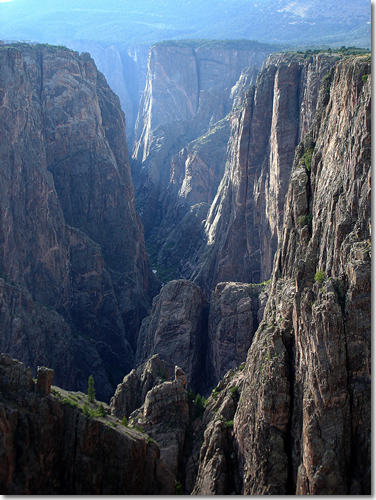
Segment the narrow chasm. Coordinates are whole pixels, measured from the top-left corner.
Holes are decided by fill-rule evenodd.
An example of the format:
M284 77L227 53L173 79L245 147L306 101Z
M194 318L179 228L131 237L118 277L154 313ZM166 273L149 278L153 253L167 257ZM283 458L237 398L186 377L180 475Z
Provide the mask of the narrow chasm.
M293 461L294 449L293 422L294 418L295 396L295 385L296 379L294 357L295 359L295 343L292 329L290 334L284 335L282 339L287 353L287 359L286 361L288 365L287 369L289 386L290 404L289 420L288 421L287 430L284 443L285 447L285 451L288 461L288 473L286 489L286 495L295 495L295 490L296 476L294 472L294 465Z

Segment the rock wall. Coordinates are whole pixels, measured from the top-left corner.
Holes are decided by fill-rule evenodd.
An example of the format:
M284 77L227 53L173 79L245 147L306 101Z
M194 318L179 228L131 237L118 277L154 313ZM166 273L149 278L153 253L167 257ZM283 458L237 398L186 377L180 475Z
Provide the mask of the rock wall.
M165 191L170 181L171 158L189 143L207 132L217 122L226 116L231 109L234 97L231 93L231 89L240 77L242 70L250 66L259 66L270 52L261 46L252 50L243 50L225 49L219 45L211 48L201 47L182 47L168 42L151 47L149 55L148 70L145 91L141 100L135 131L135 140L132 156L133 160L132 173L138 206L147 239L153 235L161 223L165 214L162 208Z
M371 198L371 59L367 56L343 59L328 74L321 89L317 114L309 133L296 149L285 207L280 246L275 256L269 297L263 319L253 340L244 369L234 377L240 396L233 419L233 433L230 450L236 458L241 480L232 486L234 493L255 494L371 494L371 394L370 390L371 294L371 241L370 236ZM228 490L214 479L222 475L222 483L229 480L228 472L204 450L216 450L216 456L223 456L229 445L224 448L208 425L194 492L201 495L210 492L225 494ZM213 423L219 417L209 407L204 417Z
M118 385L114 395L111 399L111 413L121 420L125 416L127 419L133 411L141 407L144 403L147 393L155 386L160 384L169 379L169 373L165 366L165 363L160 358L158 354L155 354L143 364L142 364L125 376L121 384Z
M86 389L87 379L95 365L100 398L109 399L116 385L133 366L137 331L155 292L155 283L145 253L142 227L136 213L124 129L124 118L118 99L109 88L88 54L80 56L67 49L25 45L2 46L0 52L1 77L0 82L1 177L0 236L0 269L3 285L1 321L7 331L1 338L1 350L9 352L35 367L41 360L55 370L58 384L65 387ZM47 325L55 325L54 334L67 349L61 356L57 356L56 347L48 338ZM44 331L43 335L28 336L27 326L34 320L36 310L41 310L42 321L33 325L31 332ZM73 353L74 360L67 363L65 352Z
M114 399L121 401L125 398L124 407L137 407L128 401L132 394L138 394L137 404L141 407L141 395L144 391L141 381L141 374L153 360L153 373L172 372L176 363L180 365L186 374L188 387L205 395L225 374L230 368L235 368L245 361L254 335L261 320L267 297L267 284L258 285L228 282L219 284L207 302L201 289L193 283L185 280L174 280L166 284L154 299L151 314L143 320L139 336L136 363L142 362L153 356L145 365L131 372L118 387ZM155 355L159 355L166 365L163 369Z
M0 355L0 386L1 390L0 429L0 488L3 493L9 495L41 494L58 495L82 494L91 495L102 494L106 495L127 494L131 495L160 494L173 494L175 480L173 474L165 468L159 458L160 448L143 434L127 429L123 425L112 426L100 419L89 417L80 410L65 404L52 395L41 395L36 392L30 371L21 363L12 359L7 355Z
M265 303L267 298L265 291L266 286L241 283L226 282L218 284L211 296L208 325L208 338L206 358L207 376L213 386L232 368L236 368L246 360L247 353L262 316L262 307Z
M147 393L142 407L136 410L130 415L129 424L132 426L139 426L159 443L161 452L161 459L168 469L177 476L183 457L182 455L189 418L188 394L185 388L186 382L185 372L175 365L175 377L173 381L166 381L154 387Z
M126 122L126 131L127 141L130 146L133 142L134 129L140 101L142 93L145 87L149 46L143 45L138 45L126 46L114 44L109 46L93 41L87 41L70 40L64 41L64 45L79 52L86 52L90 54L99 70L104 74L109 85L119 98Z
M201 243L191 261L183 272L183 276L193 280L206 290L212 290L219 281L237 281L258 283L269 278L272 268L273 259L281 234L284 201L287 190L295 148L313 121L321 81L339 57L323 54L307 57L297 54L273 54L265 61L255 86L249 87L241 107L237 107L230 116L231 131L225 172L214 200L208 212L201 236Z
M171 374L176 364L184 370L189 385L197 388L201 386L202 376L204 369L205 345L206 340L205 333L207 329L207 304L201 289L196 285L184 280L178 280L167 283L153 300L151 315L144 319L140 329L136 360L138 364L155 354L159 354Z

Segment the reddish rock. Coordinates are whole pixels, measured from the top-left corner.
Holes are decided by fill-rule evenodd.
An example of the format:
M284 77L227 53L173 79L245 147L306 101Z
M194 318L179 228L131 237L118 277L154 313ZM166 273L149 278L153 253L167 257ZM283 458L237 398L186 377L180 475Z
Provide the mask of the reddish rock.
M121 425L112 426L104 420L88 417L79 409L63 403L52 395L43 396L29 391L28 380L28 372L23 364L13 360L8 355L0 355L0 489L5 494L29 495L52 494L74 495L83 494L89 495L100 494L108 495L125 494L131 495L160 494L172 494L174 490L175 478L159 459L160 450L156 444L148 441L146 435L131 430Z
M124 416L128 418L132 412L143 405L147 394L154 386L159 385L169 378L169 373L165 366L164 362L160 358L158 353L150 358L147 362L134 369L128 374L124 378L122 383L118 385L114 395L111 399L111 413L121 420Z
M309 133L296 150L285 206L281 242L275 257L270 290L263 318L249 350L244 370L233 377L241 395L233 419L233 433L230 442L224 442L220 422L216 426L211 401L205 417L207 424L194 494L226 494L230 483L229 468L225 466L226 451L233 450L237 461L240 481L235 484L234 492L246 494L371 494L371 444L370 338L371 326L371 248L370 231L371 199L370 166L371 66L370 56L342 59L326 78L321 88L316 117Z
M295 148L314 119L318 94L321 80L335 63L339 56L322 54L306 58L297 54L273 54L265 61L256 81L256 85L249 88L241 107L234 110L230 116L231 132L225 173L218 189L218 193L209 210L201 236L201 243L192 259L191 273L183 276L196 282L206 291L213 290L216 284L222 281L234 281L258 283L269 278L272 268L274 254L281 236L284 201L288 186Z
M260 307L259 295L265 287L258 285L228 282L218 284L212 294L210 303L208 329L207 362L209 366L208 376L214 386L224 376L227 371L238 366L246 360L248 350L251 344L259 323L258 318L258 311Z
M38 367L37 370L37 383L36 388L37 392L41 394L42 396L46 396L50 394L51 392L51 386L54 375L54 371L48 368L44 367Z
M129 423L130 427L142 428L146 432L158 443L161 451L161 460L166 467L176 475L179 469L179 465L183 459L182 455L185 439L186 431L189 420L188 394L185 388L185 383L186 379L185 374L181 368L176 367L174 380L165 382L155 386L147 393L143 406L132 413L129 419Z

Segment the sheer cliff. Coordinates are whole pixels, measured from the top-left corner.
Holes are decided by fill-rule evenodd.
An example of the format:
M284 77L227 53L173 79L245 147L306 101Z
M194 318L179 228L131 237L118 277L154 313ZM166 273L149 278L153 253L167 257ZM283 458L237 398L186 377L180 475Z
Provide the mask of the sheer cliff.
M116 385L133 366L137 331L156 289L144 248L143 230L135 210L125 134L124 116L118 100L88 54L79 55L67 49L25 45L0 47L0 99L1 161L0 252L1 292L0 321L2 326L1 351L9 353L32 366L49 365L55 370L58 385L75 389L83 389L94 365L96 369L100 397L109 400Z
M237 281L258 283L270 277L274 254L281 236L284 200L287 191L295 147L306 133L314 118L321 81L338 59L337 55L321 54L308 57L300 54L273 54L265 61L254 86L249 86L241 106L237 106L230 115L231 130L225 171L214 200L209 208L196 252L186 263L182 271L183 276L193 280L206 290L213 290L216 284L222 281Z
M82 405L84 394L73 395L59 389L48 395L51 371L41 368L35 384L31 372L5 354L0 357L0 479L7 493L172 493L175 474L187 494L371 494L371 415L371 56L340 58L336 55L275 54L266 61L253 86L244 74L234 90L234 108L229 117L198 140L177 148L168 189L193 207L192 216L207 221L194 238L205 238L197 253L194 281L172 280L154 298L150 315L142 320L155 285L146 260L140 223L135 212L124 138L124 120L119 103L90 59L60 48L0 47L1 196L0 201L0 305L1 349L31 365L53 366L58 384L86 390L88 376L94 369L99 398L109 399L118 385L104 419L89 416ZM200 165L209 177L216 167L210 163L210 135L223 134L232 129L222 181L215 196L211 183L199 178ZM220 377L206 403L189 389L209 391ZM165 124L156 150L166 148ZM169 123L172 138L183 120ZM117 419L127 417L132 428L121 427ZM137 431L142 425L151 438ZM268 277L271 283L252 284ZM180 228L173 228L174 239Z
M244 369L229 374L212 393L204 418L206 427L194 492L201 495L238 493L255 494L371 494L371 394L370 390L371 304L371 59L367 56L344 58L326 76L321 88L317 111L310 130L296 149L286 198L280 242L274 260L270 293L263 318L250 347ZM236 404L229 407L231 395L236 396Z
M133 141L134 130L141 96L145 87L149 46L147 45L133 45L111 44L110 46L93 41L71 40L65 40L64 45L78 52L86 52L90 54L99 70L104 74L109 85L119 98L122 109L125 115L127 143L131 145Z
M259 67L268 54L273 50L271 46L249 42L245 46L234 47L235 41L229 49L224 42L213 42L211 46L183 43L166 42L150 48L147 77L145 91L141 101L135 131L135 141L132 154L132 175L135 186L137 203L147 239L155 234L165 215L166 209L164 202L165 192L170 182L171 158L193 140L208 132L217 122L225 117L231 109L234 97L230 93L239 78L243 69L252 66Z

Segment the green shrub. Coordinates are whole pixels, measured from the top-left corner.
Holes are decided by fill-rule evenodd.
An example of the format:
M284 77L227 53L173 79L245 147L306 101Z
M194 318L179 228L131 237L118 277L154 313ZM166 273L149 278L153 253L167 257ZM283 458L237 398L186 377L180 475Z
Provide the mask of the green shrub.
M306 226L306 224L311 232L312 230L312 223L313 217L312 213L308 213L307 215L300 216L297 221L299 226L302 227Z
M367 83L368 77L370 75L366 74L362 76L362 80L365 84L366 81Z
M228 428L232 428L234 424L233 420L230 420L225 422L225 427Z
M175 481L174 494L175 495L183 495L183 489L182 485L179 481Z
M63 404L69 406L73 407L77 407L78 405L78 403L68 398L63 398L62 401Z
M206 404L207 404L207 400L202 396L199 395L201 394L197 394L195 400L195 406L194 419L199 418L197 417L202 417L203 413L204 413Z
M218 386L216 386L212 391L211 396L212 396L214 400L216 400L220 391Z
M308 172L311 170L311 165L313 150L312 146L311 148L309 148L305 151L303 156L300 161L300 164L305 166Z
M125 426L126 427L128 427L128 421L126 417L127 416L124 416L121 421L121 424Z
M83 407L83 412L85 415L89 415L89 409L87 401L85 401Z
M240 397L238 389L238 386L235 386L230 389L230 393L232 397L235 401L239 401L239 397Z
M320 271L317 271L314 278L317 283L321 284L325 279L325 274L323 270L318 270Z

